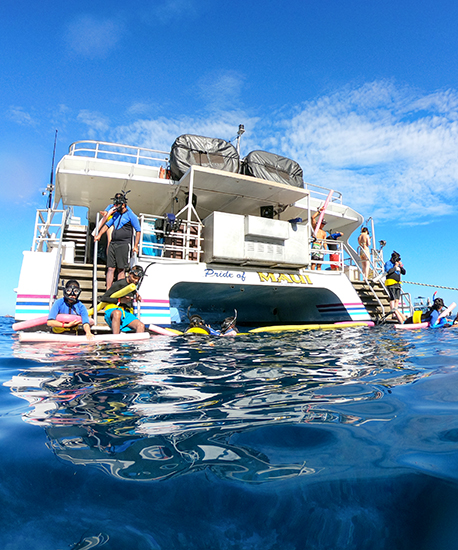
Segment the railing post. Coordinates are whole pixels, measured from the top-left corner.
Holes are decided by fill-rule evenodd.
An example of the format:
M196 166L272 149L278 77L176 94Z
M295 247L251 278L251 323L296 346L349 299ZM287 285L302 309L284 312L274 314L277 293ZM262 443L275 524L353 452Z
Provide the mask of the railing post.
M94 239L93 260L93 314L94 324L97 325L97 300L98 284L97 280L98 266L98 241ZM98 236L99 219L100 215L97 211L96 219L95 232L95 236Z

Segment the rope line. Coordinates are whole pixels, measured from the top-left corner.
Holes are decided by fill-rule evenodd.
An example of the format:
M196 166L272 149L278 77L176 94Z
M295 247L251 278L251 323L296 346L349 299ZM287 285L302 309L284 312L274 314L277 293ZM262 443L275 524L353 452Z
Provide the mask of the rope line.
M424 286L435 288L450 290L458 291L458 288L435 285L423 283L414 282L406 281L401 281L405 284L410 284Z

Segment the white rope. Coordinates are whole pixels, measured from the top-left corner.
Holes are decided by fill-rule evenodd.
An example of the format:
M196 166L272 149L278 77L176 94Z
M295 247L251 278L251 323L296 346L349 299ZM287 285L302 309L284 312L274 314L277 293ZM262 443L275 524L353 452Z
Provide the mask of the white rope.
M429 284L424 283L412 282L403 280L402 282L405 284L410 284L424 286L435 288L450 290L458 291L458 288L442 286Z

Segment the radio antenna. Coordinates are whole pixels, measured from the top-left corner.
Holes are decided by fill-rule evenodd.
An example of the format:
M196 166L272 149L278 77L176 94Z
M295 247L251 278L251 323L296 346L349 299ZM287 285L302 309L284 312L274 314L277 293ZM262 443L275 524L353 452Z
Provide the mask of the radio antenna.
M54 188L53 180L54 174L54 166L55 158L56 146L58 130L56 128L55 135L52 160L52 165L50 177L50 182L47 187L45 192L43 193L44 195L47 191L48 193L47 204L47 209L50 210L52 205L52 195Z

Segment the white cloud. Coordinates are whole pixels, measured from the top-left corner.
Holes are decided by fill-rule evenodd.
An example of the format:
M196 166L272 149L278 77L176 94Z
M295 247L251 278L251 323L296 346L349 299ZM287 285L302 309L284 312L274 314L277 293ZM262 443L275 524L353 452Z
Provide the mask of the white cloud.
M251 119L241 112L228 112L197 118L185 117L173 119L163 117L153 120L140 120L129 125L117 127L111 134L111 139L117 142L136 145L166 151L170 151L171 146L177 137L183 134L193 134L224 139L229 141L235 138L239 123L255 124L256 119Z
M295 159L303 167L305 181L345 191L345 202L380 219L397 219L407 220L433 218L452 213L457 207L458 159L456 153L458 146L458 93L449 91L441 92L422 97L413 91L397 88L391 83L376 82L354 90L346 88L304 104L293 117L281 120L281 153Z
M65 38L68 45L73 52L81 56L93 59L100 58L105 58L116 46L122 35L123 25L117 21L110 19L101 20L89 15L82 15L69 24Z
M109 130L110 126L109 120L101 114L87 110L83 110L78 113L77 119L88 127L88 135L89 139L93 139L104 140L106 134Z
M188 20L195 17L197 13L197 6L194 0L164 0L162 1L156 1L150 16L147 14L143 14L143 19L149 19L150 22L166 24L176 21L179 18L185 18Z
M234 71L219 71L212 74L206 75L200 79L197 86L198 90L198 94L202 99L209 110L225 110L234 108L239 104L244 80L243 76Z
M12 106L7 110L7 115L9 119L18 124L26 126L33 126L37 125L37 122L33 116L23 108L19 106Z
M98 114L83 110L77 118L90 128L90 137L168 151L177 136L188 133L230 140L235 137L239 124L244 124L246 131L242 139L242 155L254 149L263 149L295 159L303 168L305 181L343 192L343 201L366 216L371 215L378 221L389 220L405 223L426 223L456 212L458 204L458 91L448 90L426 94L388 82L376 82L353 88L349 86L307 102L293 109L254 114L239 110L218 109L217 105L224 105L223 94L238 95L244 79L233 73L221 73L207 78L207 96L215 98L214 109L192 117L138 119L129 124L110 128L109 120ZM129 112L137 115L146 107L140 104Z

